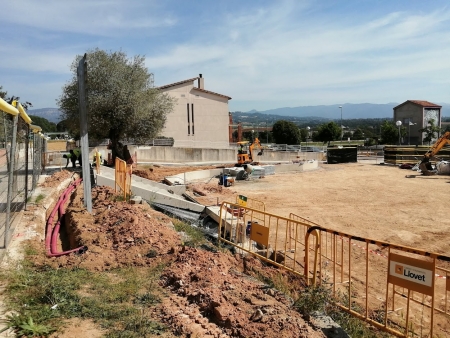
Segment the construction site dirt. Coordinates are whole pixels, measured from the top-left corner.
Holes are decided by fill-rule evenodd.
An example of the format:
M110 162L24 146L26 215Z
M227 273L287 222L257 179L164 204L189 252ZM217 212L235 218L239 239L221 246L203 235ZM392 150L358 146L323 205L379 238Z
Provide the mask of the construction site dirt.
M292 305L293 299L251 277L255 273L268 276L277 274L287 280L293 277L276 269L263 266L257 259L247 258L224 251L208 250L184 246L181 234L175 231L171 218L153 209L147 204L130 204L121 200L112 188L99 186L92 190L93 210L91 215L83 208L83 190L81 185L74 193L66 210L65 219L67 235L60 238L59 246L63 248L74 242L89 249L81 255L72 255L50 258L46 257L43 241L36 238L26 243L36 249L37 254L30 256L37 267L86 269L92 271L112 271L116 268L133 266L143 269L165 266L160 279L161 287L167 290L160 304L153 309L151 316L169 327L172 332L167 332L166 337L248 337L257 335L267 337L294 337L320 337L324 337L320 330L313 328ZM73 337L76 331L78 336L100 337L106 332L91 320L67 320L63 331L51 336L62 338ZM73 174L63 170L46 179L44 185L48 187L58 186L63 178L69 178ZM210 190L203 188L205 194Z
M450 176L424 176L414 171L400 169L396 166L371 163L350 163L346 164L321 164L318 169L310 172L276 174L246 181L236 181L232 187L223 187L218 185L218 178L208 182L192 182L188 188L192 191L198 187L204 190L205 184L208 188L203 197L197 194L196 198L203 198L205 205L212 205L225 200L233 202L239 194L264 202L268 212L287 217L291 212L315 222L323 227L359 236L403 245L444 254L449 253L450 225L447 203ZM153 167L152 172L157 181L162 180L164 175L168 176L187 171L192 171L194 167Z
M397 166L374 163L366 162L333 165L321 164L318 169L310 172L276 174L246 181L237 181L233 186L226 188L221 186L216 190L218 180L210 181L211 188L206 196L196 195L205 205L219 204L223 201L236 201L236 195L240 194L265 203L266 212L286 217L293 213L311 221L324 228L352 235L448 256L450 235L448 231L450 223L447 213L446 198L450 181L450 176L424 176L415 171L401 169ZM370 251L368 259L373 261L370 266L371 291L368 297L368 308L379 309L385 296L387 256L387 248L378 247ZM363 263L365 257L365 244L361 244L353 250L355 262L351 267L354 292L364 294L366 269ZM437 325L443 328L442 333L448 332L449 324L445 316L433 319ZM192 182L189 190L194 191L197 185L204 185L206 182ZM399 307L398 317L403 317L404 307ZM424 311L419 307L413 305L410 311ZM426 316L421 321L429 324L430 318ZM360 297L359 303L364 308L364 297ZM448 262L441 262L441 266L448 269ZM438 299L445 296L439 292ZM377 284L382 286L377 292ZM270 233L271 239L276 235ZM441 272L437 277L443 277Z
M73 255L47 259L43 243L36 239L34 245L41 248L35 258L35 264L57 267L75 267L98 271L110 270L122 266L138 266L143 268L170 262L162 273L161 284L170 293L155 310L153 315L171 327L173 335L207 337L324 337L322 333L312 327L292 307L292 300L250 277L252 271L259 270L268 276L281 273L288 280L291 276L272 267L266 267L256 259L219 251L215 252L182 246L181 235L173 229L172 219L145 204L132 205L117 200L112 189L105 187L96 187L93 191L93 214L88 214L83 207L81 186L74 194L66 214L71 239L88 247L88 251L80 256ZM190 183L187 191L202 204L212 205L226 201L234 202L238 194L265 202L267 212L283 216L294 213L327 228L359 236L441 253L448 254L449 228L450 224L446 203L450 178L446 176L425 176L393 166L374 164L352 163L335 165L321 164L318 169L310 172L274 174L257 179L238 181L231 187L218 186L218 179ZM194 167L165 167L137 168L151 173L147 178L160 182L164 177L186 171L192 171ZM70 177L71 173L63 171L52 176L59 183L63 177ZM43 183L52 188L52 178ZM58 337L66 338L72 336L59 333ZM290 282L301 283L295 279ZM68 332L73 332L69 325Z

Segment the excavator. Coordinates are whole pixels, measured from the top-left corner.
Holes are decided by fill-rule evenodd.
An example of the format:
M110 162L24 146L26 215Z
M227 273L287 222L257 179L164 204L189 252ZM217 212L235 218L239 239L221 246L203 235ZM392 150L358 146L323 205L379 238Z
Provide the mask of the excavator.
M259 151L257 155L259 156L263 155L263 149L258 138L255 138L254 142L249 145L249 141L244 141L238 142L236 143L240 146L239 147L237 158L237 162L236 166L241 166L246 164L250 164L254 163L254 154L255 148L259 149Z
M424 155L423 159L419 162L419 168L425 176L430 176L436 174L432 171L433 169L430 161L445 145L450 144L450 131L448 131L442 135Z

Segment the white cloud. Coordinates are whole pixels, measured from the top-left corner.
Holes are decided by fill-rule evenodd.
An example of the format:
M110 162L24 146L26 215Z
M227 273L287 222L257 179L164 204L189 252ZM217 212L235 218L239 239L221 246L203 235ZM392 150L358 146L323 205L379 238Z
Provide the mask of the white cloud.
M19 25L42 29L49 31L80 33L91 35L116 36L129 34L130 31L149 29L149 34L152 28L172 26L176 21L170 14L160 15L158 1L144 1L98 0L94 1L88 0L73 0L69 1L53 0L40 1L28 0L8 1L2 4L2 11L11 15L2 16L3 23Z
M389 9L387 2L382 6L356 1L344 6L330 2L292 1L262 2L258 1L239 3L235 0L204 5L196 3L129 0L100 0L44 1L23 0L5 2L1 8L7 13L18 14L5 16L4 27L13 27L17 38L9 40L2 36L0 74L3 82L3 73L13 71L29 72L30 77L46 75L41 81L52 81L54 76L70 78L70 65L76 55L96 47L107 50L123 50L130 56L136 54L146 55L146 65L155 75L156 85L167 84L203 74L207 89L233 97L230 107L236 107L234 102L256 104L253 108L261 109L270 105L284 105L320 104L338 102L375 102L400 101L397 97L430 99L442 93L445 97L432 99L441 102L446 101L443 87L448 85L450 77L450 11L433 3L422 4L422 9L406 6L407 10Z
M28 48L18 44L10 46L0 45L0 53L2 56L2 62L0 65L0 69L5 68L11 71L17 70L29 72L47 72L51 74L59 73L66 74L70 74L70 66L75 57L76 53L74 50L59 49L47 50L43 50Z
M211 42L202 46L196 41L178 46L147 58L147 64L157 75L160 70L164 72L174 68L186 70L176 75L186 74L185 78L172 78L164 84L195 76L199 72L203 72L208 89L229 95L238 100L261 101L263 106L270 99L295 101L294 97L297 92L298 102L320 100L336 99L334 92L338 93L341 100L346 94L352 102L363 96L366 103L378 97L362 92L361 88L383 91L383 81L388 83L385 88L392 88L390 95L382 95L393 99L396 87L388 82L400 82L411 91L408 83L430 82L442 72L450 73L448 58L450 51L447 43L450 39L450 30L446 29L450 19L450 12L443 10L430 11L423 14L403 12L390 13L368 21L363 16L358 20L329 21L315 17L311 19L306 15L298 17L298 8L295 20L290 16L292 3L288 2L284 6L257 10L252 14L230 17L217 25L218 29L209 32L203 39ZM324 91L329 98L324 98ZM301 98L306 94L309 98ZM309 11L304 6L302 10ZM210 36L221 37L215 39Z

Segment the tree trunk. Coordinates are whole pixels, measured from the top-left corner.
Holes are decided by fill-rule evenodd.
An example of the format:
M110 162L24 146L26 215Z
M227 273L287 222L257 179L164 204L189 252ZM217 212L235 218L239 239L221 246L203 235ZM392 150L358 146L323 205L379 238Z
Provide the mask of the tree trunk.
M116 157L123 159L123 152L121 143L119 142L120 136L115 130L111 129L109 133L110 139L110 146L112 157L113 165L115 165L115 161Z

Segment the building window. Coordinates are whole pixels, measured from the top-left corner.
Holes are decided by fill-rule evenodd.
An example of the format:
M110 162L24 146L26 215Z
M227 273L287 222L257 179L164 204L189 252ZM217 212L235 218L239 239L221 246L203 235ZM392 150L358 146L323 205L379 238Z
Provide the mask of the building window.
M189 103L187 103L187 115L188 131L188 135L190 135L190 114L189 107Z
M192 122L192 135L194 135L194 106L195 105L191 104L191 114L192 120L191 118Z

